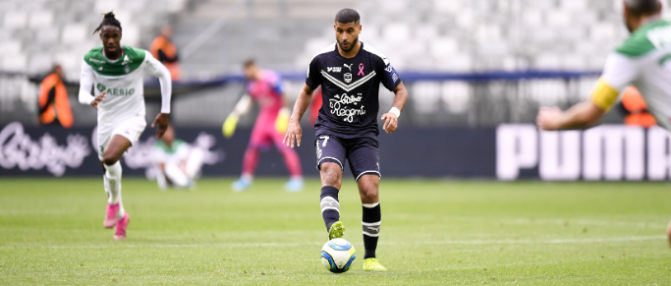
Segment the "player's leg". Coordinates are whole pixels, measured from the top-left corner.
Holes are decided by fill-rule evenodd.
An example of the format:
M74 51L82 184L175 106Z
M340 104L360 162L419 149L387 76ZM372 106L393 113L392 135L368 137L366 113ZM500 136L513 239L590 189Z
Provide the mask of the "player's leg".
M670 222L667 228L667 236L671 247L671 222Z
M360 140L350 151L348 158L352 172L356 179L362 204L362 225L364 246L365 250L364 259L364 270L375 271L386 271L386 268L379 263L376 258L376 250L380 233L381 219L381 209L379 201L379 183L380 179L379 162L379 153L377 141L371 138L366 138Z
M189 178L185 172L175 163L170 162L165 164L165 169L164 173L167 179L171 182L174 187L179 188L186 188L190 186L191 182Z
M232 190L238 192L243 191L250 187L252 183L255 170L258 163L261 150L260 149L264 147L269 147L271 142L269 137L268 139L262 127L257 120L257 123L254 128L250 137L250 141L248 147L245 152L243 159L242 173L240 178L232 184Z
M303 183L302 170L300 160L298 155L295 150L283 144L284 135L279 133L275 130L273 130L273 141L278 151L283 157L287 168L290 174L290 180L285 185L285 190L291 192L301 191L303 189L304 181Z
M116 213L116 227L114 237L116 239L126 239L126 229L129 222L129 217L123 207L121 192L121 188L122 168L119 160L123 154L132 144L138 140L146 125L144 118L140 117L135 117L122 122L115 127L111 133L111 137L105 146L102 150L102 161L105 171L105 186L109 197L108 204L108 213L107 218L113 218Z
M346 149L342 143L334 138L329 138L329 136L320 136L315 142L317 157L317 168L320 172L321 184L320 204L322 215L326 228L329 233L329 240L342 237L345 230L343 223L339 221L340 215L340 208L338 195L342 182L342 175L343 167L342 163L345 159Z
M191 147L188 158L186 162L185 171L186 175L192 180L194 180L198 177L203 165L204 161L204 151L197 147Z
M105 227L110 228L115 226L124 231L117 234L115 230L114 239L125 239L125 230L128 220L128 216L124 211L121 195L121 190L122 168L119 160L125 151L132 145L130 140L123 136L114 134L104 149L102 163L105 170L104 181L105 179L105 188L108 195L108 204L107 215L105 221Z

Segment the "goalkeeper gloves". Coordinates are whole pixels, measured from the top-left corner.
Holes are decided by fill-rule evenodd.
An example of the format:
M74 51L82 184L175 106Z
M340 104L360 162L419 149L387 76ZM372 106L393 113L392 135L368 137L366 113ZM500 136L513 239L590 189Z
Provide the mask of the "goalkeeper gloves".
M231 113L227 118L224 123L222 127L222 132L225 137L228 138L232 137L235 131L239 118L239 116L235 113Z
M289 109L285 107L281 109L276 120L275 125L277 131L282 134L286 133L289 123L290 113Z

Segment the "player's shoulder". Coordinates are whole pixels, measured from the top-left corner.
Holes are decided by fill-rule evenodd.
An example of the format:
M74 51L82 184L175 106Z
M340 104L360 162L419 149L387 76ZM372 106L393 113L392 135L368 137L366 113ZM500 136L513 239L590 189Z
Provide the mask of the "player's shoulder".
M313 55L311 62L317 60L323 60L327 59L337 53L337 48L336 43L333 43L323 48L319 51Z
M658 22L651 23L644 26L635 31L623 44L616 49L616 53L631 57L639 57L658 49L666 44L668 44L671 37L671 24L667 21L656 21Z
M371 56L376 57L382 60L383 61L385 66L389 64L389 60L386 55L385 55L377 49L371 45L367 43L362 43L362 49L366 52Z
M84 56L84 60L87 64L91 65L92 64L102 64L106 62L102 53L103 46L99 46L91 49Z
M143 61L148 54L151 55L147 50L135 48L130 46L123 46L123 49L125 54L124 58L124 60L126 56L129 60L134 61Z
M272 70L265 69L261 71L262 77L267 80L274 81L280 80L281 76L276 72Z

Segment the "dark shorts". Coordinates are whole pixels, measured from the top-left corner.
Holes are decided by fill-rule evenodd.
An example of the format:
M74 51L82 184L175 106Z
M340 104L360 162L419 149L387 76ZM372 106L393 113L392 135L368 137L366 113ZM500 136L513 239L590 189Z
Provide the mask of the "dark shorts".
M321 164L325 162L330 162L337 163L344 172L344 163L348 160L350 169L356 181L362 176L368 174L381 176L379 164L379 146L377 140L374 138L365 137L352 139L343 139L331 136L321 135L316 138L315 143L317 159L317 169L321 170Z

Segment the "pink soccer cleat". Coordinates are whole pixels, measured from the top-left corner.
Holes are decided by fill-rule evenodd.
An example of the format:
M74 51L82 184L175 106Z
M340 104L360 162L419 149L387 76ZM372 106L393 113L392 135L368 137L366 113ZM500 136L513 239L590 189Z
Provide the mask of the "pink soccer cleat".
M114 239L119 240L126 239L126 230L127 226L129 223L129 215L126 213L122 219L117 222L116 227L116 231L115 229Z
M106 216L104 220L104 227L107 228L111 228L115 226L118 222L120 220L119 217L119 209L120 205L118 202L114 205L108 203Z

